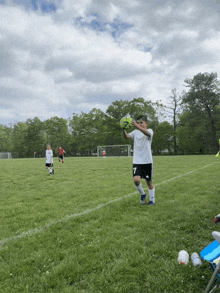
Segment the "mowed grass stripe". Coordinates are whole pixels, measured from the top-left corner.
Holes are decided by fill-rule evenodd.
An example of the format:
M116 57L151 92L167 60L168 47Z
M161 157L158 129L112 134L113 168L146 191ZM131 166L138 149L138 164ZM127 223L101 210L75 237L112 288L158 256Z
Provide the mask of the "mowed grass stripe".
M9 293L59 293L91 293L95 292L118 293L187 293L204 292L211 275L208 263L204 262L200 267L194 267L191 260L187 266L179 265L177 261L178 252L184 248L189 254L199 252L213 240L211 232L219 226L214 225L211 220L219 211L220 184L219 179L219 160L213 156L205 156L154 157L154 181L157 199L154 207L142 206L139 202L139 196L133 184L132 172L132 158L84 159L70 159L62 165L55 162L56 175L50 178L44 168L45 160L13 160L1 161L0 176L1 180L0 191L1 202L0 209L0 239L5 239L53 223L57 223L38 233L23 238L18 241L10 241L0 247L0 292ZM60 219L94 209L100 207L96 211L61 222ZM121 197L130 194L137 194L130 197Z
M21 239L25 237L30 236L37 233L40 233L59 223L78 217L83 216L103 208L104 207L111 204L122 200L126 198L128 198L138 193L136 190L134 193L118 198L115 199L99 205L91 209L86 210L82 212L72 214L68 215L61 219L56 221L53 221L40 228L31 229L28 231L15 236L10 237L0 240L0 246L2 246L7 243L13 241ZM155 184L155 188L163 184L165 184L177 179L179 179L183 177L204 169L214 165L215 164L220 163L217 161L192 171L182 174L179 175L164 181Z

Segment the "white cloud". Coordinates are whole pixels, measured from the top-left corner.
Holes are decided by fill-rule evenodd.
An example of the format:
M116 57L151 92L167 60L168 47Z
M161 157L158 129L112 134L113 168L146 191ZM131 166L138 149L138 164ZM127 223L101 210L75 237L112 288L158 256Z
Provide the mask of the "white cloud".
M0 5L0 44L1 48L0 71L0 118L0 123L9 123L15 119L19 121L36 116L45 119L55 115L67 118L74 112L89 111L95 107L105 110L115 99L132 99L140 96L153 101L162 100L165 104L174 87L180 92L184 89L184 78L191 78L199 72L219 72L219 53L220 36L219 32L220 22L219 15L220 5L215 5L205 0L192 2L187 0L179 1L113 0L76 0L51 1L57 5L57 10L50 13L37 10L31 10L31 1L22 1L18 6L12 1Z
M140 81L132 79L127 79L125 80L121 79L117 81L115 81L110 83L111 93L114 95L120 95L125 97L127 96L131 96L131 94L135 94L138 91L140 91L141 83Z
M212 52L217 55L219 56L220 48L220 33L218 32L219 33L215 33L215 35L203 41L202 44L201 44L204 49L208 51L206 52Z
M70 11L75 14L73 15L82 16L86 16L86 11L88 6L92 4L92 0L73 0L75 1L69 0L63 0L62 3L62 7L64 11Z
M172 8L169 4L168 6L160 8L160 6L158 10L156 10L156 13L157 17L163 16L162 17L170 15L171 11L172 13Z
M148 66L148 65L152 58L150 53L141 52L133 49L134 50L129 50L124 53L122 57L123 58L123 62L131 64L135 66L142 67Z

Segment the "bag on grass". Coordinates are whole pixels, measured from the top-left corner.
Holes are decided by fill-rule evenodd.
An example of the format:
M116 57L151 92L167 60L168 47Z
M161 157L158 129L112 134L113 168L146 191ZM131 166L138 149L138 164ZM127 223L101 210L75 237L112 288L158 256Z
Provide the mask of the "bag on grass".
M216 216L215 217L212 221L213 223L217 223L220 222L220 214L219 214Z

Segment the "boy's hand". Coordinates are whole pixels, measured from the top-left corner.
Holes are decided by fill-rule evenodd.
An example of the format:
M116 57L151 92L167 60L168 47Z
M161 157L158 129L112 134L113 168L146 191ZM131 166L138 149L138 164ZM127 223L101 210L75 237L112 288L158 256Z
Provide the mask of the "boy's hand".
M132 123L133 126L137 127L138 123L137 125L136 121L133 120Z
M132 121L132 125L136 127L138 129L143 129L143 127L135 121Z

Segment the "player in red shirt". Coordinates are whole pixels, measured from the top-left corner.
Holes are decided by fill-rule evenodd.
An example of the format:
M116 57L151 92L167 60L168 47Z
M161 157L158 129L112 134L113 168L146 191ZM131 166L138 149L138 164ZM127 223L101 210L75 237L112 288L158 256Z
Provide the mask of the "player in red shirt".
M59 148L59 163L62 159L62 163L64 163L64 153L66 153L64 149L60 147Z

